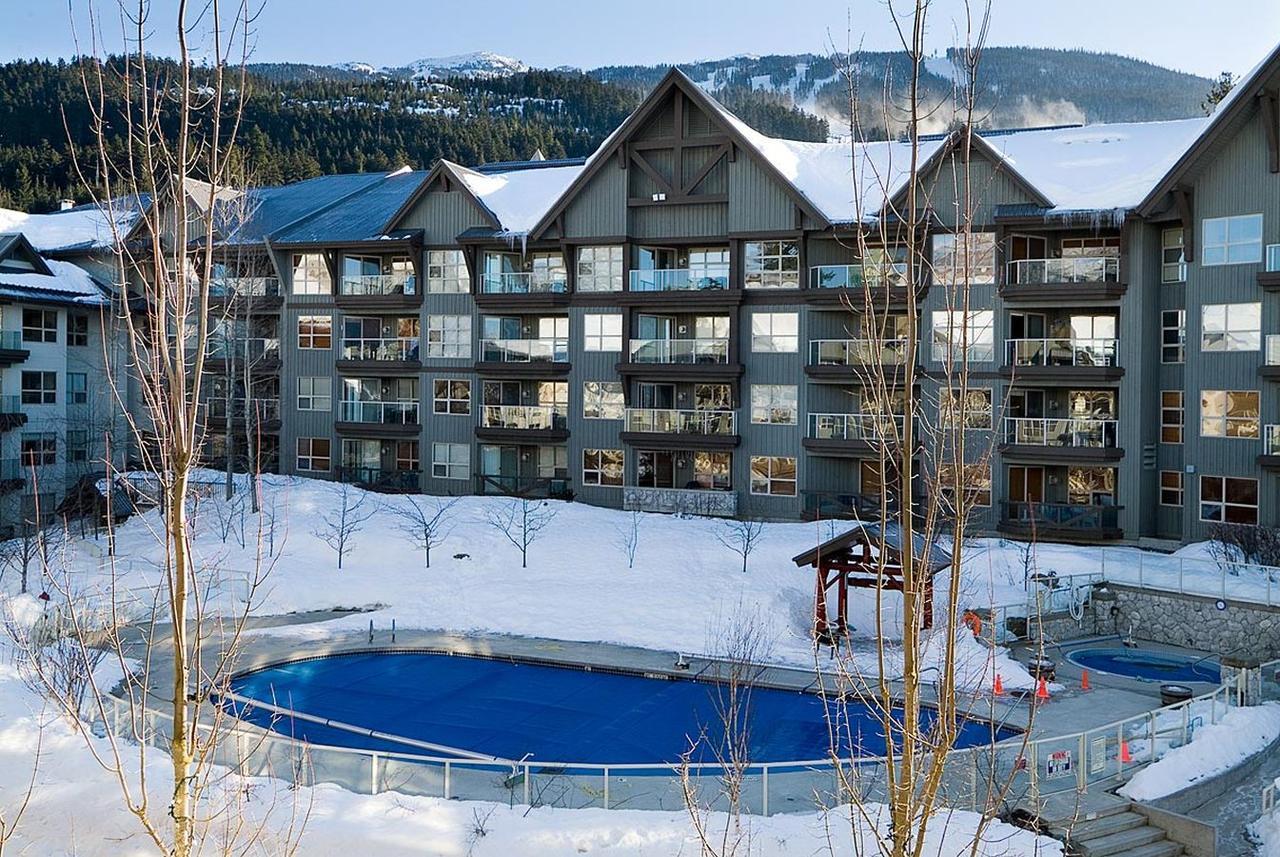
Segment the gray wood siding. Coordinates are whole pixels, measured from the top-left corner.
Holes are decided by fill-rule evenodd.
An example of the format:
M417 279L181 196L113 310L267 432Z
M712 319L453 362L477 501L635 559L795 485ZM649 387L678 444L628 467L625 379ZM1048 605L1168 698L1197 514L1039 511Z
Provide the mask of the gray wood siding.
M627 171L616 166L616 159L611 159L610 163L603 165L599 172L593 176L566 207L564 220L567 238L620 237L627 232Z
M762 169L752 155L742 151L735 161L728 164L728 191L729 195L728 230L732 232L773 232L794 230L795 226L795 204L788 191Z
M994 223L994 211L997 205L1032 203L1031 199L1007 170L1001 169L983 156L975 153L971 158L968 180L972 199L974 224L990 225ZM933 174L928 177L927 200L941 222L950 229L964 220L960 205L963 198L964 164L953 156L942 160Z
M678 236L718 238L722 239L727 231L726 204L709 203L668 206L640 206L632 209L630 236L639 239L660 239Z

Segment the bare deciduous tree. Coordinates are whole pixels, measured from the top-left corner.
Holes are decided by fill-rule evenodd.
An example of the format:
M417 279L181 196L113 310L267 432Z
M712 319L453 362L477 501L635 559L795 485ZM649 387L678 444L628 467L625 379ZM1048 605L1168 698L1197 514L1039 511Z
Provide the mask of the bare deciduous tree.
M369 493L344 482L340 484L338 491L339 501L336 508L319 511L320 523L312 531L315 536L325 542L336 554L338 570L342 569L344 557L354 548L354 537L362 530L365 523L378 512L377 505L369 502Z
M644 513L636 510L631 510L623 521L615 526L615 536L616 542L626 558L628 570L634 568L634 564L640 542L641 526Z
M404 495L386 508L397 518L396 528L423 551L424 568L431 569L431 549L441 544L451 531L453 509L460 500L456 497L439 497L423 495Z
M749 558L764 536L764 521L754 518L720 520L714 533L716 540L727 549L740 556L742 563L741 571L745 574L748 570Z
M520 497L501 504L496 503L485 510L486 521L520 551L523 568L527 568L527 557L530 546L537 541L554 518L557 510L549 501Z

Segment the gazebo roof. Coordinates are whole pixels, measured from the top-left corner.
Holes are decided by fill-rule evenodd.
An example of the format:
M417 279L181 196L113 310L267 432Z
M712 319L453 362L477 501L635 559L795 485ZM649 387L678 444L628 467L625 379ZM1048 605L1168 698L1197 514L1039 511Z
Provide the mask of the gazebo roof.
M903 553L904 538L901 526L897 523L860 522L848 530L805 552L792 558L797 566L816 566L821 559L832 559L842 553L848 553L852 547L864 545L881 546L900 558ZM951 555L935 542L929 543L921 533L912 533L913 556L927 562L933 572L950 565Z

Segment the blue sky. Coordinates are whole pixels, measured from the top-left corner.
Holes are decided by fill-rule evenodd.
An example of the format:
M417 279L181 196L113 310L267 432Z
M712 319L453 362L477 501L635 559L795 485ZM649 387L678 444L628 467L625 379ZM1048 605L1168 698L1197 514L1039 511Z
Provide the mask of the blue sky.
M267 0L256 26L255 60L325 63L364 61L379 65L401 65L418 58L483 50L514 56L539 67L676 62L745 54L822 52L834 41L842 47L849 42L848 31L869 50L891 48L895 38L882 0L732 0L641 0L624 4L612 0L541 0L537 3L464 0ZM1262 0L994 0L991 44L1077 47L1121 53L1210 77L1221 70L1246 71L1280 39L1280 1ZM68 56L75 52L66 0L0 0L6 25L0 32L0 59ZM930 45L940 50L956 43L955 24L962 14L962 0L934 0ZM152 0L156 52L171 53L170 21L177 0ZM92 0L103 15L106 39L118 45L120 28L114 0ZM84 44L87 0L73 0Z

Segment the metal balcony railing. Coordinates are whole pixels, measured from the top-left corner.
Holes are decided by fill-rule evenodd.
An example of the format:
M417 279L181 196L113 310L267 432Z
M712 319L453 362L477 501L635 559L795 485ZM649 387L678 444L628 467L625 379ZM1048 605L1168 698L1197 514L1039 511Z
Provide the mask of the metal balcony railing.
M633 339L630 343L630 354L633 363L679 364L727 364L729 360L729 338L695 338L693 339Z
M830 413L810 413L808 425L808 437L821 440L852 440L878 442L901 436L905 418L901 415L894 415L879 413L858 413L852 414Z
M1069 418L1018 418L1010 417L1004 419L1004 443L1056 447L1089 448L1115 448L1117 444L1118 421L1113 419Z
M495 274L486 274L482 276L481 287L482 292L488 294L524 294L563 293L567 291L567 282L563 274L557 276L544 273L526 272L507 272Z
M475 474L476 493L541 498L558 498L570 496L571 492L570 482L567 477L527 477L497 474Z
M0 415L18 414L22 413L21 395L0 395Z
M1002 521L1027 527L1039 527L1056 530L1086 531L1118 528L1118 513L1121 507L1085 504L1009 501L1001 501Z
M1006 339L1007 363L1013 366L1046 366L1110 367L1117 365L1118 339L1094 338L1045 338L1041 339Z
M567 339L553 338L539 339L481 339L481 362L517 363L546 362L568 363L569 344Z
M347 422L392 425L410 425L417 424L419 407L417 402L395 401L348 401L341 401L341 420Z
M256 276L238 277L225 276L212 278L209 282L209 293L211 297L280 297L279 279L275 277Z
M351 465L345 465L338 468L337 475L340 482L354 484L376 491L417 491L420 487L421 470L403 470Z
M347 360L376 361L417 361L419 357L419 337L394 337L392 338L346 338L342 340L342 359Z
M1271 366L1280 365L1280 335L1270 334L1265 337L1265 364Z
M1265 263L1265 270L1268 272L1276 272L1280 271L1280 244L1270 244L1266 246Z
M280 339L273 337L260 337L244 339L226 338L215 334L208 340L207 357L212 359L246 361L253 363L280 360Z
M1008 281L1010 285L1040 285L1054 283L1071 283L1075 284L1113 282L1119 282L1119 258L1114 256L1099 256L1016 260L1008 264Z
M1271 456L1280 455L1280 425L1271 424L1264 426L1263 443L1263 454Z
M484 428L545 430L557 429L562 430L567 426L567 410L547 405L483 405L481 424Z
M207 403L207 411L210 418L224 419L230 414L233 419L243 419L248 414L252 419L262 422L278 421L280 417L280 400L275 398L236 399L229 402L224 398L212 398Z
M641 408L625 410L626 431L634 432L720 436L736 434L736 412L731 410L666 409Z
M416 276L411 273L402 273L356 276L343 276L341 283L341 294L349 296L375 296L410 295L416 294Z
M809 365L882 365L905 364L908 350L906 339L877 340L871 339L817 339L810 341Z
M26 350L23 341L21 331L14 330L10 331L0 331L0 350Z
M713 265L695 268L631 270L629 274L629 291L638 292L722 290L729 288L729 265Z
M903 285L907 279L908 269L906 262L878 263L877 264L831 265L814 266L810 268L810 288L860 288L866 285L874 288Z
M0 482L7 482L25 480L25 472L18 458L8 459L0 460Z

